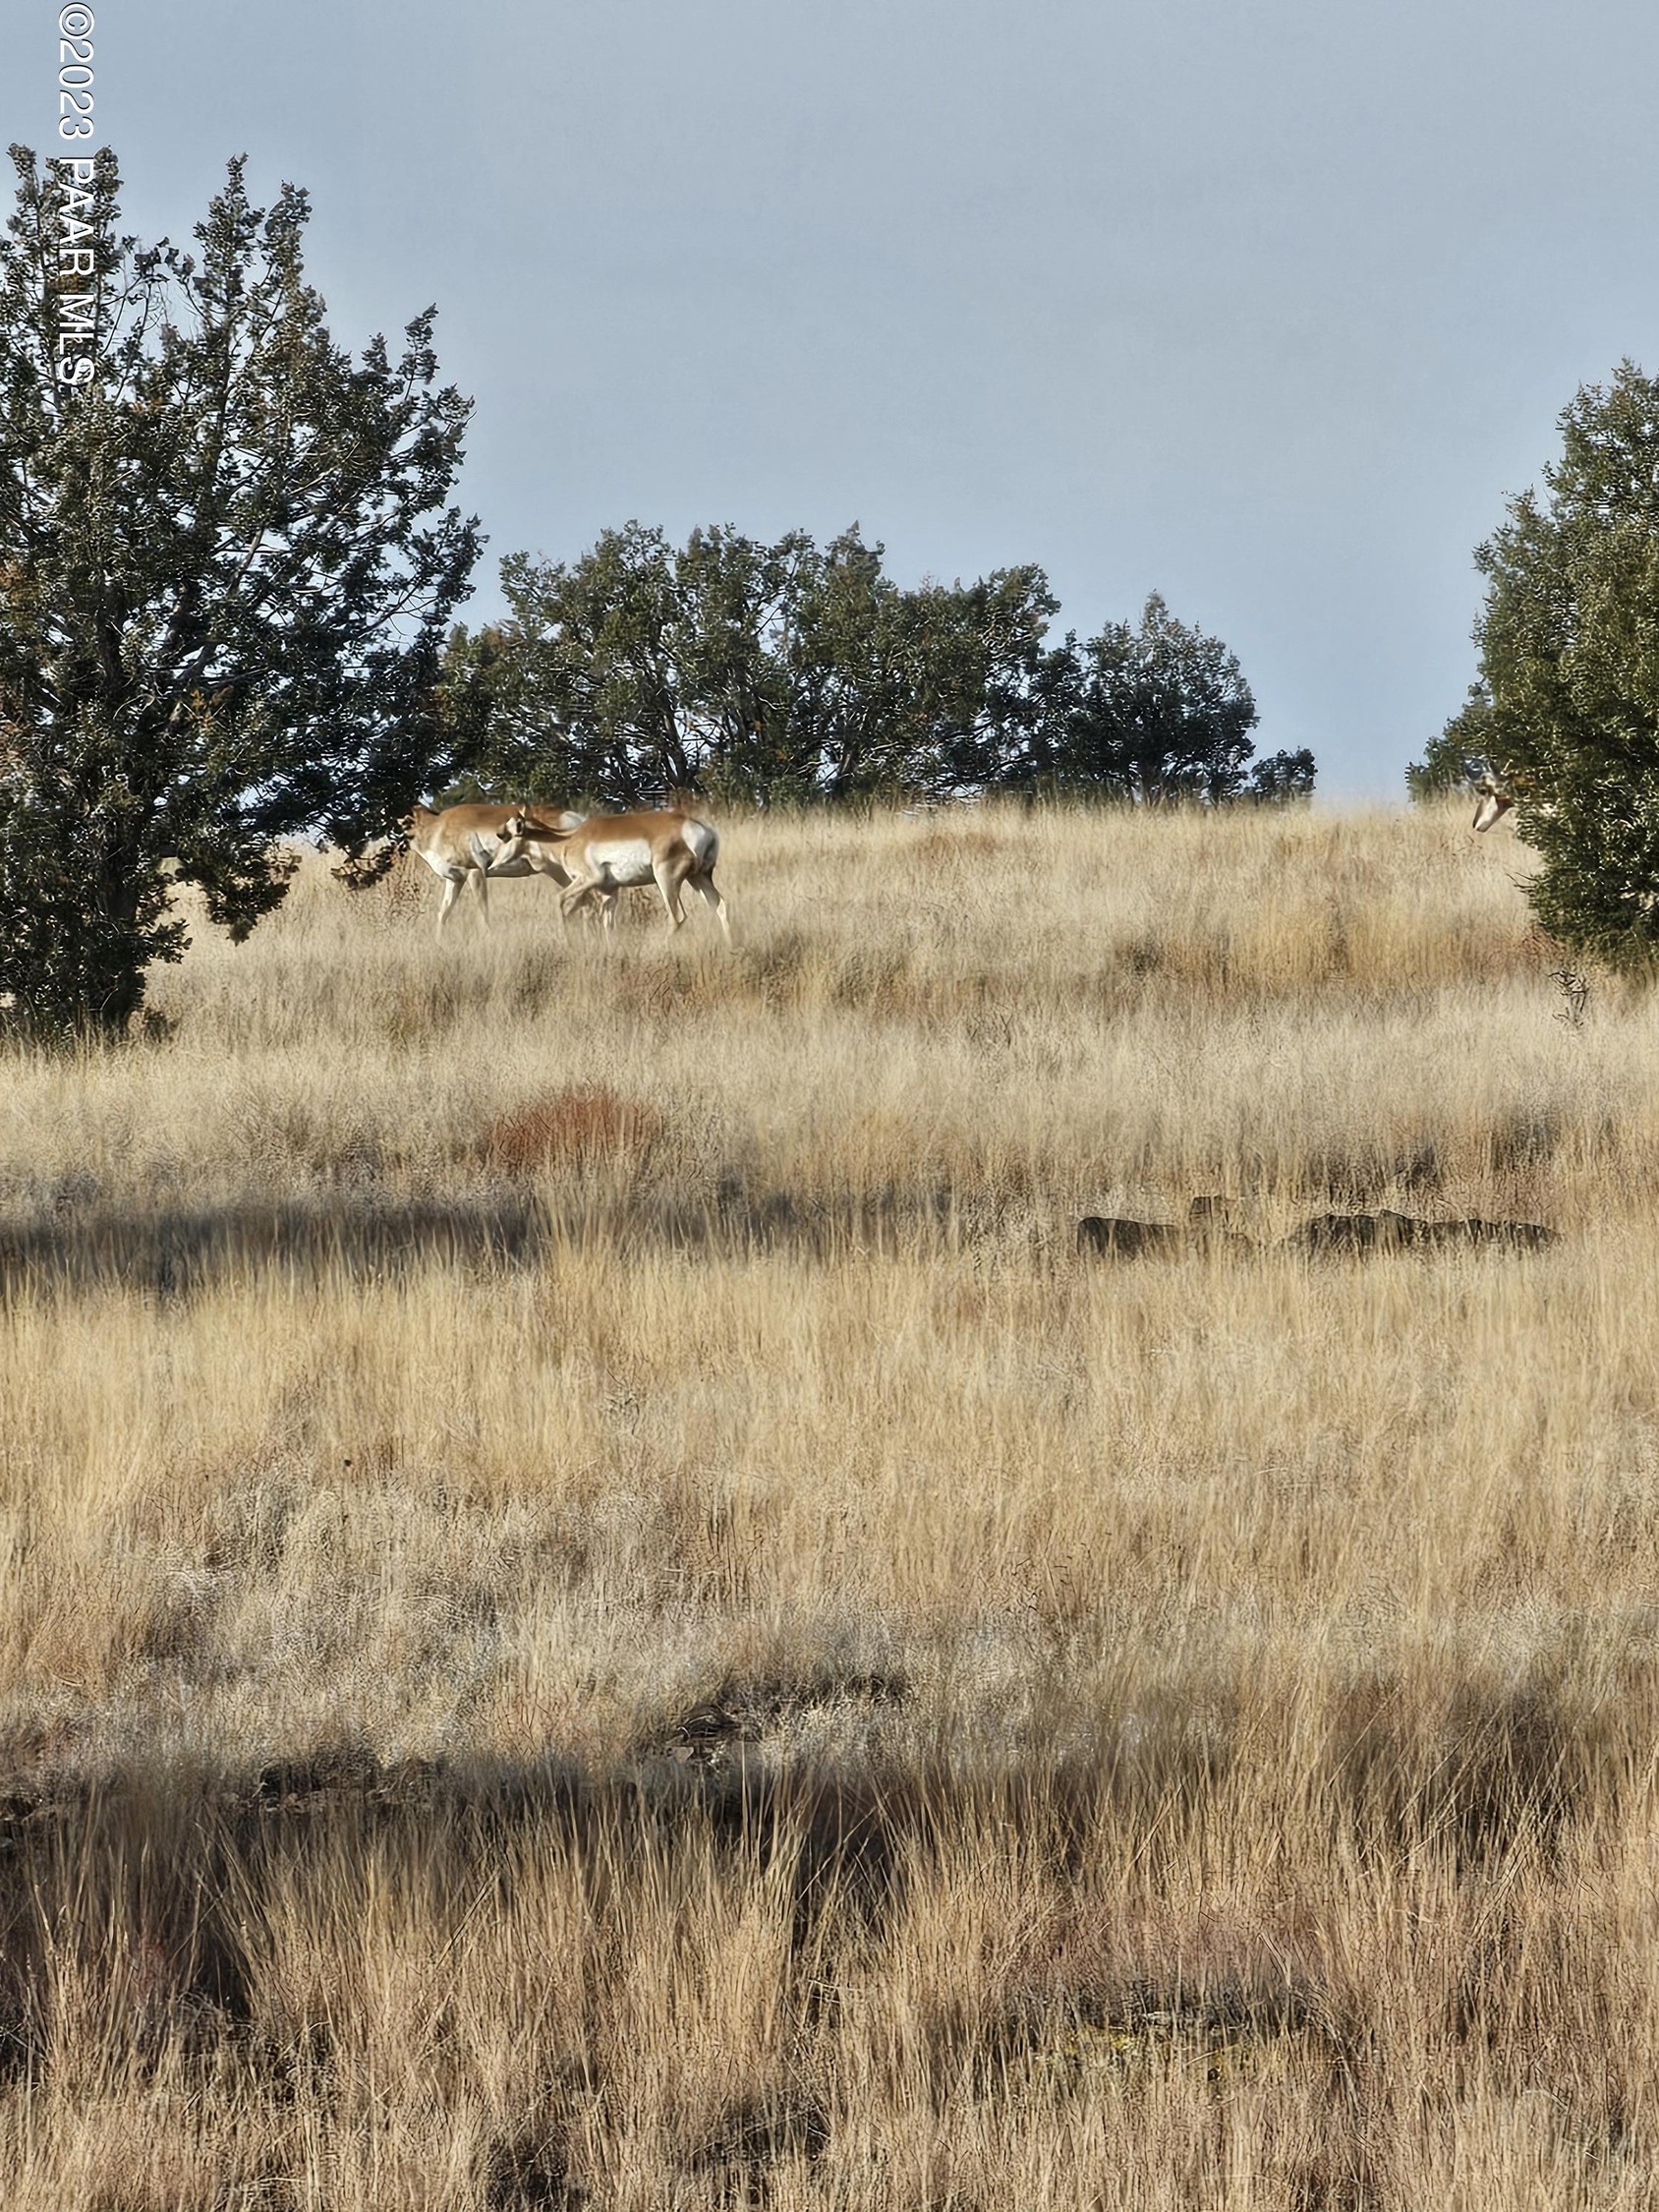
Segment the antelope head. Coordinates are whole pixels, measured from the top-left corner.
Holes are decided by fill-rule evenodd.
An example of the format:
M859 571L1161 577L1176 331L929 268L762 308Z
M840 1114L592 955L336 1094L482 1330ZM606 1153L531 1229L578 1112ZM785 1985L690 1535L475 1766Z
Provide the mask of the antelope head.
M1515 803L1515 793L1506 775L1494 769L1488 761L1469 763L1468 780L1477 796L1477 809L1472 826L1476 833L1488 831Z
M507 817L497 832L493 863L497 867L521 857L530 824L527 811L520 809Z
M554 850L583 824L585 817L565 810L549 821L534 813L529 807L519 806L505 818L498 832L493 863L497 870L523 856L533 841L539 846Z

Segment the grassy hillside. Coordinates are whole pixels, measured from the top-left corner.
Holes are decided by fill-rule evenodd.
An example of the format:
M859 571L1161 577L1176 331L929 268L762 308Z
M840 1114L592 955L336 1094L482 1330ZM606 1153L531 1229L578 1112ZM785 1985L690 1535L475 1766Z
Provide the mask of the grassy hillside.
M720 865L738 945L697 916L673 944L642 900L613 949L560 936L546 885L497 885L489 937L460 921L436 948L429 877L353 899L316 862L247 947L202 939L152 992L168 1033L75 1060L6 1060L0 1098L0 2171L18 2207L786 2207L1645 2205L1659 2197L1655 1741L1659 1741L1659 1034L1651 1000L1574 977L1526 925L1523 849L1452 814L1147 819L976 810L959 816L730 824ZM1546 1224L1554 1247L1312 1260L1279 1245L1310 1213L1376 1206ZM1135 1263L1078 1256L1080 1213L1176 1220L1203 1194L1234 1235Z

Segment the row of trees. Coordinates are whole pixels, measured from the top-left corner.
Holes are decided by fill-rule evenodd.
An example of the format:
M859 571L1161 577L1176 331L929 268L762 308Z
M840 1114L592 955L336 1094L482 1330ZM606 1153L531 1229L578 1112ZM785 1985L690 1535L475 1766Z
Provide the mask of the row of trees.
M591 551L569 564L512 555L501 566L508 620L451 638L442 675L442 712L481 784L590 803L631 805L681 789L768 804L896 794L944 797L970 791L1077 792L1127 802L1286 800L1311 791L1316 764L1306 750L1254 759L1255 703L1233 654L1149 598L1138 624L1113 623L1086 641L1048 642L1058 604L1040 566L1021 564L973 582L900 587L854 526L823 548L802 531L766 545L726 526L693 531L682 547L637 523L604 534Z

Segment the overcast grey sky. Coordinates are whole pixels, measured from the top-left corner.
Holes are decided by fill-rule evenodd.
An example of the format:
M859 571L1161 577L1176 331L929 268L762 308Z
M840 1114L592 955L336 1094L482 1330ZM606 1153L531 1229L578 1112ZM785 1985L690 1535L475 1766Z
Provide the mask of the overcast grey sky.
M516 0L475 9L440 0L96 0L99 138L122 157L129 229L185 235L233 153L247 151L257 198L292 178L315 196L309 261L338 337L355 345L436 300L443 370L477 398L464 495L491 538L468 619L495 611L498 556L519 547L565 557L624 519L829 534L856 517L905 581L1039 559L1079 631L1136 611L1149 589L1236 650L1261 705L1263 748L1312 744L1330 794L1399 796L1402 766L1457 705L1473 671L1474 546L1553 451L1559 408L1627 354L1659 370L1659 168L1652 116L1659 11L1631 0L1242 0L1093 5L1074 0ZM54 0L11 0L0 26L5 135L56 151Z

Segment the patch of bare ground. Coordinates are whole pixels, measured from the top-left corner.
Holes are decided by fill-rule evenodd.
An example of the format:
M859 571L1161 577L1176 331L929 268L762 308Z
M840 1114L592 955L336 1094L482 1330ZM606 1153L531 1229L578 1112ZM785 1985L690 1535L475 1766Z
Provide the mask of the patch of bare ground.
M1304 2212L1640 2207L1659 2194L1654 1593L1659 1587L1659 1039L1649 1000L1577 975L1528 929L1511 833L1474 841L1457 815L1144 817L1013 809L720 823L738 944L633 912L611 946L559 936L544 885L509 883L438 948L413 877L354 900L309 859L287 906L240 949L209 931L154 986L163 1024L121 1050L5 1058L0 1085L0 2196L23 2211L740 2206L878 2212L1221 2205Z

